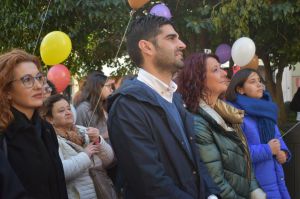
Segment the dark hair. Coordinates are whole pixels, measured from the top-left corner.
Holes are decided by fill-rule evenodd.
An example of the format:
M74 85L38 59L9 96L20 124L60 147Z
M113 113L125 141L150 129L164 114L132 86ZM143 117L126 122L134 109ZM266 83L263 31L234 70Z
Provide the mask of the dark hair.
M100 100L100 101L97 107L97 103L100 97L101 92L107 79L107 76L100 72L93 72L88 75L81 92L79 97L78 104L78 105L82 102L86 101L90 103L90 109L91 111L96 110L95 113L98 117L99 121L100 121L104 118L104 114L103 110L104 106L104 100Z
M176 79L178 86L178 92L181 93L183 99L186 105L188 110L194 113L196 112L200 102L200 99L205 99L206 97L204 93L206 86L205 84L207 67L206 69L207 59L211 57L219 61L218 57L212 54L198 53L194 53L187 57L184 62L185 66L179 73Z
M51 93L51 95L53 95L57 94L57 91L55 85L49 80L47 80L47 83L52 90Z
M11 87L11 83L14 79L14 71L18 64L25 62L33 62L40 71L41 65L39 59L35 56L28 53L22 50L18 49L14 49L4 54L0 55L0 111L1 109L0 118L0 131L6 129L10 122L14 119L11 110L11 103L8 97L7 93L10 91Z
M232 78L226 92L225 96L226 100L231 101L235 101L237 96L237 88L239 87L243 87L244 84L250 75L254 72L259 76L262 81L262 78L259 73L255 70L254 69L246 68L247 69L242 69L237 72Z
M139 67L143 64L143 58L138 44L140 40L145 40L153 42L155 45L155 38L160 32L160 30L161 26L166 25L168 24L173 26L174 27L173 23L169 20L163 17L156 16L149 14L150 15L143 16L138 18L131 22L129 29L126 36L127 44L127 50L130 57L135 64Z
M46 117L50 117L54 116L52 114L53 105L57 102L61 100L65 100L69 103L66 97L60 94L55 94L53 95L52 95L45 100L42 107L41 106L40 113L42 118L46 119Z

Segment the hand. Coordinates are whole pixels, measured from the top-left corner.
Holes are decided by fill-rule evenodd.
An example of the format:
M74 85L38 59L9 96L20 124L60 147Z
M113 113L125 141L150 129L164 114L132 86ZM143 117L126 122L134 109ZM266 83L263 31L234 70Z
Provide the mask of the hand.
M90 142L97 143L99 142L99 134L100 136L99 131L97 128L89 127L87 130L87 135L89 136Z
M280 150L280 141L277 139L273 139L269 141L268 144L270 147L273 155L276 155Z
M91 143L88 145L87 146L84 150L85 153L90 157L94 154L99 152L99 146L97 145L93 145L95 144Z
M276 158L277 160L280 164L284 164L287 160L287 156L285 152L281 150L276 154Z

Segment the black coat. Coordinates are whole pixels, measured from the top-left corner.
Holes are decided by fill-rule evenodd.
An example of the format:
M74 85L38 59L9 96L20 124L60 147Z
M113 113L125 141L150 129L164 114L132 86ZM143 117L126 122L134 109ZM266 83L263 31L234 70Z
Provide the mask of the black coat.
M7 158L2 150L0 150L0 198L3 199L26 199L28 198L26 194L26 192L20 181L14 172L9 163L7 159Z
M40 118L38 112L35 113L31 121L28 120L24 114L14 109L12 109L14 120L4 132L5 137L7 144L7 158L12 168L22 184L30 198L39 199L63 199L68 198L66 188L62 164L58 152L58 144L55 132L52 126L48 123Z
M161 198L168 199L201 199L205 196L203 183L200 176L200 168L198 156L195 147L193 131L193 120L190 115L184 108L179 94L174 94L173 101L178 109L184 125L185 132L192 149L192 156L187 152L180 134L173 118L168 117L165 111L159 104L154 94L148 90L147 86L135 79L127 82L119 91L109 98L108 108L109 107L108 129L111 142L117 158L120 168L125 180L125 198L136 199L156 199Z

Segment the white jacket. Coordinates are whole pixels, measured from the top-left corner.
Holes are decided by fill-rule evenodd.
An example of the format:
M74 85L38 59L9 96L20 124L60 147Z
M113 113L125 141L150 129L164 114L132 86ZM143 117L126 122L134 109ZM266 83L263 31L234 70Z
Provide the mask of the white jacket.
M59 150L59 154L62 161L67 187L68 195L69 199L96 199L97 197L95 191L93 182L89 174L88 169L93 166L93 162L89 157L84 151L83 147L75 144L58 135ZM99 147L100 152L93 156L94 161L96 166L101 166L105 167L111 163L114 158L114 154L112 149L110 145L106 143L104 139L101 136L101 141ZM89 143L89 139L86 134L85 139L87 144Z

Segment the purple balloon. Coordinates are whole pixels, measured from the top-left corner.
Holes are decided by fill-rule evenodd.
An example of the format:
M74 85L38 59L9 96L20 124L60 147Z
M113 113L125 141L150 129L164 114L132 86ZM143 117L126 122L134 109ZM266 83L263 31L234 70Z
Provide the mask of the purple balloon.
M223 64L230 60L231 56L231 47L227 44L220 44L217 48L215 53L218 57L220 61L221 64Z
M166 19L171 19L172 16L170 11L168 7L165 4L161 3L162 4L158 4L152 7L150 11L150 14L163 17L168 18Z

